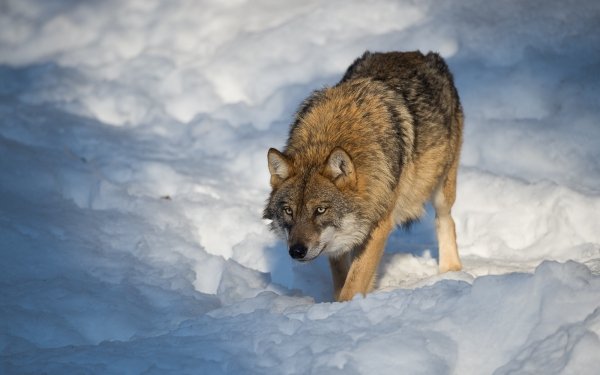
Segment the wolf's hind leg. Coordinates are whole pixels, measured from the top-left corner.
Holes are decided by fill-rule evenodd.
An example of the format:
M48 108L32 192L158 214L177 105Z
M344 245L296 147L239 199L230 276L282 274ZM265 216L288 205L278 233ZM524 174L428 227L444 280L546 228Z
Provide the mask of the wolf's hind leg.
M387 238L393 227L393 220L391 216L382 221L372 232L365 248L359 253L354 255L343 286L340 293L336 298L337 301L344 301L351 300L356 294L360 293L364 295L372 289L377 269L381 259Z
M448 172L446 177L434 192L433 197L433 203L436 213L436 217L435 221L439 250L439 272L442 273L450 271L459 271L462 267L458 252L456 241L455 223L451 215L451 208L455 201L456 193L456 178L458 166L458 158L456 158Z

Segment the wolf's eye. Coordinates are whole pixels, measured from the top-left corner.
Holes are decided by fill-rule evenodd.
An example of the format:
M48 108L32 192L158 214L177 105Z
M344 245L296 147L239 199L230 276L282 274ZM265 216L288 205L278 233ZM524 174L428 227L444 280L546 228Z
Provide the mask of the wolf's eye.
M317 207L315 211L316 213L316 214L320 215L324 213L325 213L326 209L325 207Z
M283 207L283 209L284 213L290 216L292 216L292 209L288 206L287 206Z

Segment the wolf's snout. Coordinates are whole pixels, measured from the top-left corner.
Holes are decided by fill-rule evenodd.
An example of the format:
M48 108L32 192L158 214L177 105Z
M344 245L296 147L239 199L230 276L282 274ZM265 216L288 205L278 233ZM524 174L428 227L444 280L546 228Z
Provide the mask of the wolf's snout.
M307 252L307 247L302 244L297 243L299 244L295 244L290 247L289 252L290 256L294 259L302 259L306 256Z

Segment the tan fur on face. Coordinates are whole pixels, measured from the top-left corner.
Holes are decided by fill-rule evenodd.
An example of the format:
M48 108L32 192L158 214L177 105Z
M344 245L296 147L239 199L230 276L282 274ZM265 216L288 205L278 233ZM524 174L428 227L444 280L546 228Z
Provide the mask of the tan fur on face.
M357 245L359 245L368 234L361 231L363 229L357 223L356 219L353 215L349 215L343 219L339 229L327 228L322 232L319 242L321 247L325 247L326 254L331 257L337 258L350 249Z

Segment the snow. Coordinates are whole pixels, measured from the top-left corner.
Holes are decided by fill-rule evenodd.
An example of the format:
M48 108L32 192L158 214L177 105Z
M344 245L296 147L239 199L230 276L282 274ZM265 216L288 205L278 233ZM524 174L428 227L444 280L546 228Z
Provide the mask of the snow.
M600 5L593 1L476 2L378 1L136 1L7 0L0 7L0 347L0 374L149 374L228 373L595 374L600 365L600 98ZM337 82L349 64L365 50L439 50L452 68L466 114L465 136L454 215L464 271L439 275L432 209L408 232L397 230L389 239L376 292L346 303L331 303L331 284L326 258L304 265L294 264L260 216L269 190L266 149L283 146L295 107L314 89Z

